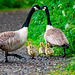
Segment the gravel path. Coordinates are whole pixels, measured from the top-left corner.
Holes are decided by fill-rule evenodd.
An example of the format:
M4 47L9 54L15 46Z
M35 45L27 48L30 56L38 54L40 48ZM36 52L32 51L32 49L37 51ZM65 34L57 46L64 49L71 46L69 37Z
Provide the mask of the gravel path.
M68 63L65 61L69 58L56 57L52 57L48 59L46 57L42 57L38 56L40 57L35 57L35 59L31 59L27 52L27 48L26 47L22 47L16 51L10 52L12 53L16 53L26 58L27 59L21 59L21 60L17 58L12 56L8 57L9 63L5 63L5 57L4 52L0 51L0 75L47 75L49 71L61 69L63 68L64 70L64 66ZM21 11L4 12L0 12L0 32L14 30L16 30L20 28L24 22L28 14L29 10L19 10Z
M56 57L52 57L48 59L46 57L42 57L38 56L34 58L36 59L31 59L27 52L27 48L25 47L23 47L19 49L16 51L10 53L16 53L26 58L27 59L21 59L21 60L15 57L10 56L9 58L8 56L9 63L5 63L4 60L5 62L4 52L0 52L0 73L3 75L18 75L16 74L22 75L26 75L24 74L29 75L46 75L49 71L61 69L63 68L64 70L64 66L68 64L67 63L66 60L69 58Z

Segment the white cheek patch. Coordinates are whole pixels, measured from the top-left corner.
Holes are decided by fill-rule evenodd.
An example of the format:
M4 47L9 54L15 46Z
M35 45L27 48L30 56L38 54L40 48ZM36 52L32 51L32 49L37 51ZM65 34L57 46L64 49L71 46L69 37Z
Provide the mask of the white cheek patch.
M45 9L41 9L44 11L45 11L46 7L43 8Z
M36 7L34 7L35 11L37 11L39 9Z
M45 11L45 9L41 9L44 11Z

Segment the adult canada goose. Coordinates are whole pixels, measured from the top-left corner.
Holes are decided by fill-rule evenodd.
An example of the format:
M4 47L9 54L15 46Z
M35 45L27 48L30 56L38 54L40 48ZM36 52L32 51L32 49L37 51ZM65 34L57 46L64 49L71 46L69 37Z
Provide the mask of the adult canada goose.
M33 57L37 55L37 51L36 48L31 45L29 45L28 48L28 53L31 57L32 55L32 59L35 58Z
M45 51L46 55L53 55L54 53L53 49L51 47L50 49L49 43L46 43L46 46Z
M43 42L40 42L40 46L41 46L39 49L39 54L45 54L45 47L43 46Z
M63 47L64 51L64 56L62 57L65 57L66 53L65 54L65 49L68 49L69 47L69 43L64 33L59 29L53 28L50 20L49 11L47 6L44 6L40 8L42 9L42 10L46 12L47 18L47 25L45 35L44 33L45 42L50 44L51 47L55 47L53 46L58 47Z
M34 5L31 9L29 13L25 23L23 24L22 28L16 31L12 31L4 32L0 33L0 49L4 51L5 51L6 61L4 62L8 62L7 56L15 56L21 59L21 56L20 56L16 54L9 54L8 52L14 51L18 49L22 46L23 46L27 38L28 32L28 28L32 14L36 11L40 9L41 8L37 5Z

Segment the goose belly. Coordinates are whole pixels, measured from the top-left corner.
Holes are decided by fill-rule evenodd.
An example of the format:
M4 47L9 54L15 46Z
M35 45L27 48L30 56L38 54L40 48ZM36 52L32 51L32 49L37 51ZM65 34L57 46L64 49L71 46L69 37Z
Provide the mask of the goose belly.
M17 43L12 46L10 45L8 49L8 52L17 50L18 49L24 45L25 44L20 42L18 43Z

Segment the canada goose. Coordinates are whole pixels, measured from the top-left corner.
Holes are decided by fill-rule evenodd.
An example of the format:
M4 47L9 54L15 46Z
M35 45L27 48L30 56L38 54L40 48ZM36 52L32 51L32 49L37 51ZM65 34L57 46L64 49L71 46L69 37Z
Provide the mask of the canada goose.
M46 43L46 46L45 51L46 55L53 55L54 53L53 49L51 47L50 49L49 43Z
M36 48L31 45L29 45L28 48L28 53L31 57L32 55L32 59L35 58L33 57L37 55L37 51Z
M25 23L23 24L22 28L16 31L12 31L4 32L0 33L0 50L1 48L4 52L5 50L6 61L4 62L8 62L7 56L15 56L19 58L20 58L22 57L16 54L8 54L8 52L14 51L18 49L22 46L23 46L27 38L28 32L28 28L32 14L36 11L40 9L41 8L37 5L34 5L31 9L29 13Z
M44 35L45 42L50 44L50 47L55 47L53 46L58 47L63 47L64 51L64 56L63 56L64 58L66 54L65 51L65 47L67 50L70 46L69 47L69 43L64 33L59 29L53 28L53 27L50 20L49 11L47 6L44 6L40 8L42 9L42 10L46 12L47 18L47 24L46 31Z
M41 46L39 49L39 54L45 54L45 47L43 46L43 42L40 42L40 46Z

